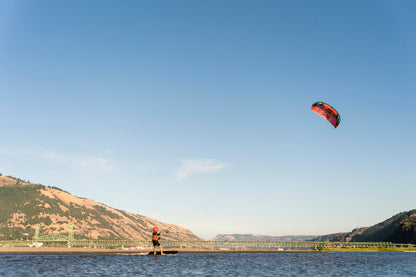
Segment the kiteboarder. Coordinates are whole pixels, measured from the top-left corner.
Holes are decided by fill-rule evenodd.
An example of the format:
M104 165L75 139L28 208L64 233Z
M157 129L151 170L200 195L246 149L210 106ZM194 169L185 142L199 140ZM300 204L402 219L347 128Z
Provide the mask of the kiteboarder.
M158 233L158 227L154 227L153 230L152 238L152 242L154 247L154 255L156 255L156 247L158 246L160 250L161 254L162 255L166 255L163 252L162 247L159 242L159 237L165 233ZM166 233L170 232L168 231L164 232Z

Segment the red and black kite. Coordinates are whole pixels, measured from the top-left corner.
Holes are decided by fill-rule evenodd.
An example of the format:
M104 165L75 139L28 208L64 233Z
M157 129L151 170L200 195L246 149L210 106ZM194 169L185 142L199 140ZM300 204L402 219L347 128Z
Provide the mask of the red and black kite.
M316 113L324 118L331 123L334 127L335 128L337 128L340 123L341 119L339 113L331 106L323 102L315 102L311 107L312 110Z

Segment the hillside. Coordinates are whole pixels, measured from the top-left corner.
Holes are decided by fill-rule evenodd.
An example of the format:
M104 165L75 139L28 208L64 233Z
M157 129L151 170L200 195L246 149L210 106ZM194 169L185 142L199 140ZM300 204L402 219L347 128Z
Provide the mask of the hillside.
M365 227L357 228L347 233L332 234L318 237L314 241L331 241L354 242L360 242L383 241L401 243L416 243L416 209L410 211L397 214L386 220L370 227Z
M300 241L311 240L317 236L310 236L306 235L300 236L268 236L264 235L244 234L219 234L212 240L217 241Z
M406 212L400 213L382 222L370 227L363 227L355 229L350 232L331 234L320 236L270 236L247 234L219 234L212 240L241 241L305 241L352 242L384 242L407 243L416 244L416 209Z
M153 226L157 226L161 229L170 228L170 232L164 236L164 239L175 240L201 240L190 231L182 227L165 223L143 216L112 208L100 203L82 198L76 197L55 187L47 187L35 184L11 177L0 176L0 240L30 238L34 236L36 224L40 224L40 235L49 234L68 234L69 223L73 225L75 239L115 239L138 240L150 240Z

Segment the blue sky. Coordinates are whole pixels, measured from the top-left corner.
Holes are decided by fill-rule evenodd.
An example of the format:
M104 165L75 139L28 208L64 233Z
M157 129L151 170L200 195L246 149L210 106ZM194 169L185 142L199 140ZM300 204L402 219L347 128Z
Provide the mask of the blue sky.
M188 228L208 240L219 233L251 233L269 235L315 235L347 231L356 227L373 225L399 212L415 208L416 182L416 123L416 17L416 3L411 1L50 1L3 1L0 7L0 92L2 103L0 111L0 172L37 183L59 187L73 194L100 202L110 206ZM324 101L335 107L341 114L341 125L336 129L310 110L310 105L317 101Z

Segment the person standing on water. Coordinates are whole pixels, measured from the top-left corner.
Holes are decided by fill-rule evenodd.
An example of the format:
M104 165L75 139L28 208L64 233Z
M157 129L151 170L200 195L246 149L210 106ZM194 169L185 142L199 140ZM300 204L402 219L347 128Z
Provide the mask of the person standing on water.
M162 247L159 242L159 237L165 233L158 233L158 227L154 227L153 230L152 238L152 242L154 247L154 255L156 255L156 247L158 246L160 250L161 254L162 255L166 255L163 252ZM166 233L169 231L164 232Z

